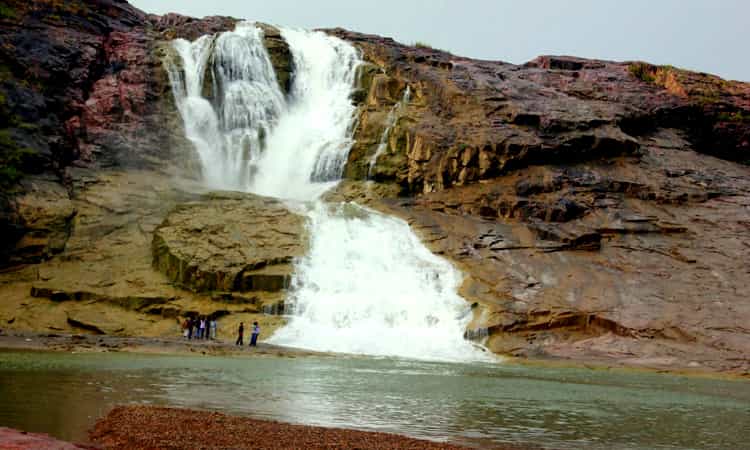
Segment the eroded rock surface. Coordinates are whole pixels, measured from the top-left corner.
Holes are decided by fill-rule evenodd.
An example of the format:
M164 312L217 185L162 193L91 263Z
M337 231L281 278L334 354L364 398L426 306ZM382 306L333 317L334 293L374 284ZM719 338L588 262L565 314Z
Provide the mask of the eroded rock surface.
M6 238L0 244L0 266L39 261L55 252L43 251L25 252L26 256L20 260L14 244L23 237L59 241L57 229L50 229L50 236L43 236L43 230L27 220L17 200L28 192L40 197L57 196L56 190L66 191L72 198L78 188L101 170L180 170L196 178L200 172L193 147L185 137L181 119L176 109L163 60L171 55L169 40L177 38L193 40L205 34L232 30L239 19L216 16L198 19L172 14L161 16L148 15L121 0L65 1L44 0L32 2L12 0L5 3L0 16L0 199L0 230ZM292 63L290 51L275 27L263 25L267 47L282 87L288 91ZM39 185L46 182L56 183L58 188L40 189ZM211 78L209 73L206 84L210 91Z
M658 77L643 74L642 63L623 63L566 57L541 57L522 66L492 61L472 60L434 49L402 45L390 39L337 29L329 31L360 48L367 63L360 72L360 90L355 98L361 101L361 115L346 173L348 178L359 179L368 175L377 181L398 183L405 193L427 193L495 178L510 170L538 164L565 164L623 155L639 155L645 141L665 130L673 130L680 136L671 142L683 149L682 138L695 150L739 162L747 162L750 149L750 84L724 81L715 77L668 68L654 69L670 74ZM400 107L387 139L387 151L381 153L373 170L367 170L388 125L388 116L394 105L403 99L407 87L410 93L408 102Z
M742 291L750 282L750 271L737 261L750 260L750 248L744 243L750 235L750 169L746 164L749 152L750 84L724 81L712 76L640 63L621 63L566 57L541 57L523 66L463 58L433 49L404 46L386 38L332 30L361 49L367 62L360 74L360 120L346 173L348 178L329 199L354 200L405 218L434 251L450 259L467 275L460 294L476 307L467 337L485 342L492 350L502 354L627 361L631 365L668 365L748 372L750 364L744 356L750 348L750 329L742 324L750 318L750 303Z
M153 244L154 266L177 284L199 292L212 291L280 291L288 287L292 271L293 258L303 255L306 248L305 222L303 217L291 212L278 200L249 194L231 193L213 193L205 200L180 205L166 217L165 221L155 230Z

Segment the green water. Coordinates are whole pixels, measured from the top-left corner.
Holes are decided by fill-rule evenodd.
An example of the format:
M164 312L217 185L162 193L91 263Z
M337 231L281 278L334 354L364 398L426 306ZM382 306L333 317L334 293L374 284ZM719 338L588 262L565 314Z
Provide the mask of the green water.
M551 448L580 449L750 449L750 383L626 372L579 369L532 368L507 365L469 365L366 358L234 358L136 355L130 354L72 354L25 352L0 352L0 425L45 433L82 442L93 422L115 404L132 403L169 405L217 410L231 413L298 423L393 432L419 437L482 446L506 442L534 443Z

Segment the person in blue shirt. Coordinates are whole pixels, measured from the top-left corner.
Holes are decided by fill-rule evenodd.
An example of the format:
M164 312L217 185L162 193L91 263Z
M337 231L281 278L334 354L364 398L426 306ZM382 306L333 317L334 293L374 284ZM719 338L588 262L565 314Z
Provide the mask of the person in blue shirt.
M257 321L253 323L253 328L251 337L251 341L249 345L250 346L257 346L257 340L258 336L260 333L260 328Z

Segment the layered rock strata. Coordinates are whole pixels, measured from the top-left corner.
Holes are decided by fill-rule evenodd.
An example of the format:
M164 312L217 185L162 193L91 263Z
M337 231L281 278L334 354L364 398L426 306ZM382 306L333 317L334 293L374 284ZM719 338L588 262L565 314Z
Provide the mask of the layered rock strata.
M453 260L467 275L460 293L475 306L475 319L466 334L483 342L498 353L526 356L542 355L581 359L620 359L635 364L679 364L743 371L749 370L744 355L750 347L750 333L742 323L750 308L741 288L750 282L750 271L737 261L750 260L750 249L742 243L748 237L750 195L749 138L750 85L668 67L564 57L541 57L523 66L467 59L429 48L405 46L386 38L336 30L330 31L360 47L368 64L360 73L360 119L346 172L348 179L329 199L363 201L376 208L405 218L434 251Z
M292 264L294 258L302 256L307 248L303 217L288 211L282 203L274 199L247 194L231 193L213 193L205 200L182 204L172 211L155 231L152 246L154 266L176 284L198 292L217 291L233 292L261 291L276 292L286 289L289 285L293 269Z

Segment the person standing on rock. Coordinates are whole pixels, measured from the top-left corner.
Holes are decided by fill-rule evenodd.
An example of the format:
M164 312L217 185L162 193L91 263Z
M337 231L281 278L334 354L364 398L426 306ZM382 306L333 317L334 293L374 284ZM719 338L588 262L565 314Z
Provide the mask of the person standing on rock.
M205 338L206 328L206 322L205 317L201 317L199 321L199 333L198 338L201 339Z
M189 325L190 321L189 317L185 319L182 324L183 336L185 338L189 338Z
M195 324L194 319L191 317L189 317L188 320L188 334L187 336L189 340L192 339L194 326Z
M216 340L217 334L217 322L215 317L210 320L210 337L212 340Z
M238 337L235 344L241 346L243 345L244 325L243 321L242 323L241 321L238 330Z
M257 340L260 332L260 328L257 321L253 323L253 328L251 338L250 346L257 346Z

